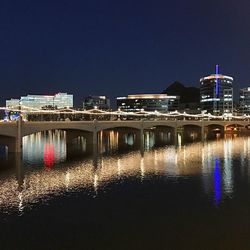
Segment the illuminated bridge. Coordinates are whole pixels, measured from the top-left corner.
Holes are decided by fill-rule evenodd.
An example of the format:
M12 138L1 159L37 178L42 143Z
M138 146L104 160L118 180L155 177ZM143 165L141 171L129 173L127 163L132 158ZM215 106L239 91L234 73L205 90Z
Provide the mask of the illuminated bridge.
M145 118L141 120L126 120L106 121L102 120L84 121L43 121L39 122L31 121L24 121L20 118L18 121L6 122L0 122L0 144L8 147L8 152L22 152L22 137L30 135L39 132L53 130L61 130L66 131L66 135L67 141L80 136L84 136L87 140L87 146L97 147L98 135L101 131L117 129L126 129L132 131L135 135L138 144L142 146L144 145L144 133L147 131L166 130L170 133L174 143L176 144L178 140L178 137L188 137L194 132L196 132L197 137L201 142L208 138L211 134L216 132L223 134L228 131L233 132L231 133L242 131L248 131L248 125L250 128L250 121L246 120L207 120L203 119L197 120L190 120L186 119L180 120L168 120L150 120Z
M194 114L180 113L176 111L168 113L150 112L142 110L135 112L124 112L120 110L114 111L105 111L96 109L88 110L60 109L50 110L37 109L22 106L17 109L4 107L0 107L0 109L8 113L15 113L20 117L19 120L13 121L0 122L0 145L4 145L8 147L8 152L22 152L22 137L30 135L39 132L53 130L61 130L66 131L67 142L82 135L86 139L88 147L93 147L94 151L97 147L98 141L98 135L101 131L119 129L128 130L134 134L137 145L144 148L144 139L146 131L157 132L167 131L170 136L173 143L177 146L179 138L188 138L197 139L203 141L209 138L216 133L224 134L226 132L237 133L238 131L247 133L250 126L250 116L235 116L231 114L226 114L219 116L215 116L208 113ZM32 122L26 117L31 117ZM45 121L47 119L50 121Z

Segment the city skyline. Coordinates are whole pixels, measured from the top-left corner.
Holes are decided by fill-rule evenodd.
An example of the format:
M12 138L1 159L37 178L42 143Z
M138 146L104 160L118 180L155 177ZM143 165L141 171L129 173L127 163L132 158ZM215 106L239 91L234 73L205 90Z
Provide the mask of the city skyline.
M2 67L0 80L3 87L0 102L11 97L15 97L30 93L49 94L61 91L66 91L75 95L80 92L84 96L98 94L112 97L134 93L158 93L171 83L177 80L188 85L199 86L199 80L200 76L208 75L214 72L214 64L220 64L222 74L234 76L234 87L239 89L250 85L249 66L249 46L250 38L246 31L250 18L248 13L249 5L248 1L241 1L241 5L226 1L210 1L204 4L197 1L179 1L178 3L161 1L153 2L149 1L137 2L128 1L122 4L112 1L103 2L99 1L77 1L73 3L58 1L39 1L35 3L26 0L20 3L12 1L3 1L1 11L1 30L4 38L1 42ZM80 96L75 103L80 103Z
M0 5L0 87L0 206L1 250L18 249L95 249L99 250L138 249L249 249L249 232L250 202L248 192L250 188L250 54L250 0L214 0L205 1L195 0L128 0L124 1L114 0L1 0Z
M204 79L213 77L216 78L216 76L221 77L227 77L233 79L231 76L222 74L219 69L219 65L217 63L215 66L215 71L209 75L200 76L199 81L199 86L189 85L184 84L177 81L173 81L175 82L169 84L167 87L170 87L177 83L183 85L183 87L194 87L198 89L200 89L202 85L201 86L201 81ZM82 107L85 98L92 97L97 97L99 96L95 94L97 93L90 94L85 96L78 93L77 95L71 95L74 96L74 101L72 107ZM233 83L232 88L233 90L234 88L233 95L235 104L236 103L240 102L240 93L243 89L247 89L250 87L249 86L237 88L235 88ZM162 90L158 92L154 91L150 93L145 93L139 92L135 93L131 93L131 91L127 91L125 88L123 93L129 93L128 96L136 94L134 95L140 94L138 95L162 94L164 93L171 97L171 93L170 95L167 90ZM109 98L110 102L111 108L116 108L117 104L114 102L118 99L122 97L120 96L113 95L109 96L104 95L100 96L98 97L102 97ZM28 96L46 96L50 97L54 96L63 92L63 91L58 91L60 92L47 94L35 93L30 93L26 95ZM11 101L15 101L20 99L18 98L23 98L22 96L16 97L13 97L13 96L8 99L5 100L5 102L9 100ZM77 103L75 99L79 101ZM125 94L122 95L125 96Z

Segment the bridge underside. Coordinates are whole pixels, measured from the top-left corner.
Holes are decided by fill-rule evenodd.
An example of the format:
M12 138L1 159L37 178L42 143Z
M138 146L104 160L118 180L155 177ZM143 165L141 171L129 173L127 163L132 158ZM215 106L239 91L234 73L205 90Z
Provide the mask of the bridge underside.
M8 153L11 153L20 152L20 149L17 147L19 146L18 143L18 139L16 137L4 136L0 136L0 145L5 146L8 148Z
M96 121L83 122L20 122L21 128L14 123L10 123L0 124L0 144L8 147L8 152L21 152L22 148L22 140L16 139L24 136L43 131L58 130L66 131L66 139L67 145L79 144L80 143L84 144L87 150L94 150L101 141L106 141L107 144L117 143L118 146L135 147L152 145L157 146L157 145L176 144L180 137L182 142L202 141L205 139L209 139L221 137L227 132L240 132L244 131L250 133L250 125L249 121L200 121L176 120L166 121L162 120L158 121L145 120L137 121ZM108 139L106 135L111 131L115 132L110 134ZM22 133L17 133L19 128Z
M224 136L225 130L224 126L219 125L215 124L211 124L211 125L206 126L204 131L205 137L205 139L209 139L222 138Z

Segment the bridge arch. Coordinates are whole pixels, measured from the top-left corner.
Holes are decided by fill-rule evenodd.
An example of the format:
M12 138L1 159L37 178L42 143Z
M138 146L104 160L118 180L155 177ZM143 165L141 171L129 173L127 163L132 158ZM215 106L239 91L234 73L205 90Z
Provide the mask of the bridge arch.
M23 129L22 136L26 136L40 132L52 131L55 130L70 131L74 130L75 131L92 132L93 132L93 128L85 127L84 126L82 127L63 126L59 126L55 125L56 126L50 125L44 125L42 128L41 126L25 127Z
M0 145L3 146L7 146L8 150L8 152L17 152L17 138L13 136L0 135Z
M189 142L200 141L202 138L202 133L203 133L201 124L189 123L184 123L183 126L183 138L184 142Z
M183 123L183 121L179 124L182 126L189 126L200 127L201 129L202 125L200 122L196 122L196 123L192 121L193 122L186 122L184 121Z
M143 127L144 129L148 129L154 127L168 127L175 128L176 126L176 122L174 121L144 121L143 123Z
M139 127L140 126L135 126L127 124L114 124L112 127L112 124L107 124L106 126L102 126L100 129L99 127L98 136L101 148L105 148L105 151L108 151L107 145L109 144L109 145L113 144L112 148L113 147L117 147L117 149L129 149L132 147L139 147L141 140L141 131Z
M93 136L93 132L82 129L77 128L73 129L66 128L52 129L46 129L46 128L42 130L31 130L29 131L30 133L23 134L23 138L29 136L34 135L40 133L53 132L57 131L61 131L66 132L65 136L66 142L67 144L71 143L78 138L82 138L82 137L86 140L88 144L92 144Z
M231 123L225 124L225 128L230 127L246 127L250 125L250 124L244 124L237 122L233 122Z
M165 123L161 123L159 124L154 124L154 126L149 126L147 123L147 126L144 126L144 139L146 148L149 148L155 146L163 146L171 144L174 144L175 140L175 127L170 124L170 125Z
M161 129L171 129L172 129L172 130L176 127L170 124L157 124L151 125L147 124L143 126L143 130L144 128L145 130L154 128Z
M139 125L125 124L102 124L102 125L97 127L97 132L103 131L104 130L108 130L123 129L131 129L140 130L141 127Z
M205 129L205 138L208 139L220 138L224 136L225 130L225 124L221 123L221 124L214 122L216 123L212 123L206 124L204 131Z

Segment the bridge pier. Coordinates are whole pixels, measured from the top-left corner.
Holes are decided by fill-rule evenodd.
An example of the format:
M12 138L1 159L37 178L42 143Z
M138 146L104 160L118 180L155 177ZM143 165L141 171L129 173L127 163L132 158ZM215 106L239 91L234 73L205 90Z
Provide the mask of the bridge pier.
M177 146L177 145L178 137L177 139L178 135L177 130L177 125L174 129L174 145Z
M201 141L204 142L205 140L205 131L204 122L202 122L201 131Z
M22 115L20 115L18 120L17 123L17 131L16 146L16 152L18 153L22 152L22 137L23 139L22 132L22 127L23 123L22 119Z
M21 153L22 151L22 120L21 115L20 117L16 124L17 128L17 132L15 137L15 135L12 137L7 137L3 136L1 139L1 142L8 147L8 153Z
M93 133L92 144L93 142L93 154L94 158L96 158L98 153L98 132L95 130Z
M142 155L144 152L144 130L142 127L140 130L140 151Z
M142 120L141 119L140 124L138 129L134 131L135 135L135 142L134 144L137 148L138 150L139 148L142 155L144 151L144 120Z
M174 144L177 148L177 146L181 146L181 145L183 138L183 126L178 126L176 125L174 129ZM180 144L178 138L180 136L181 139Z

